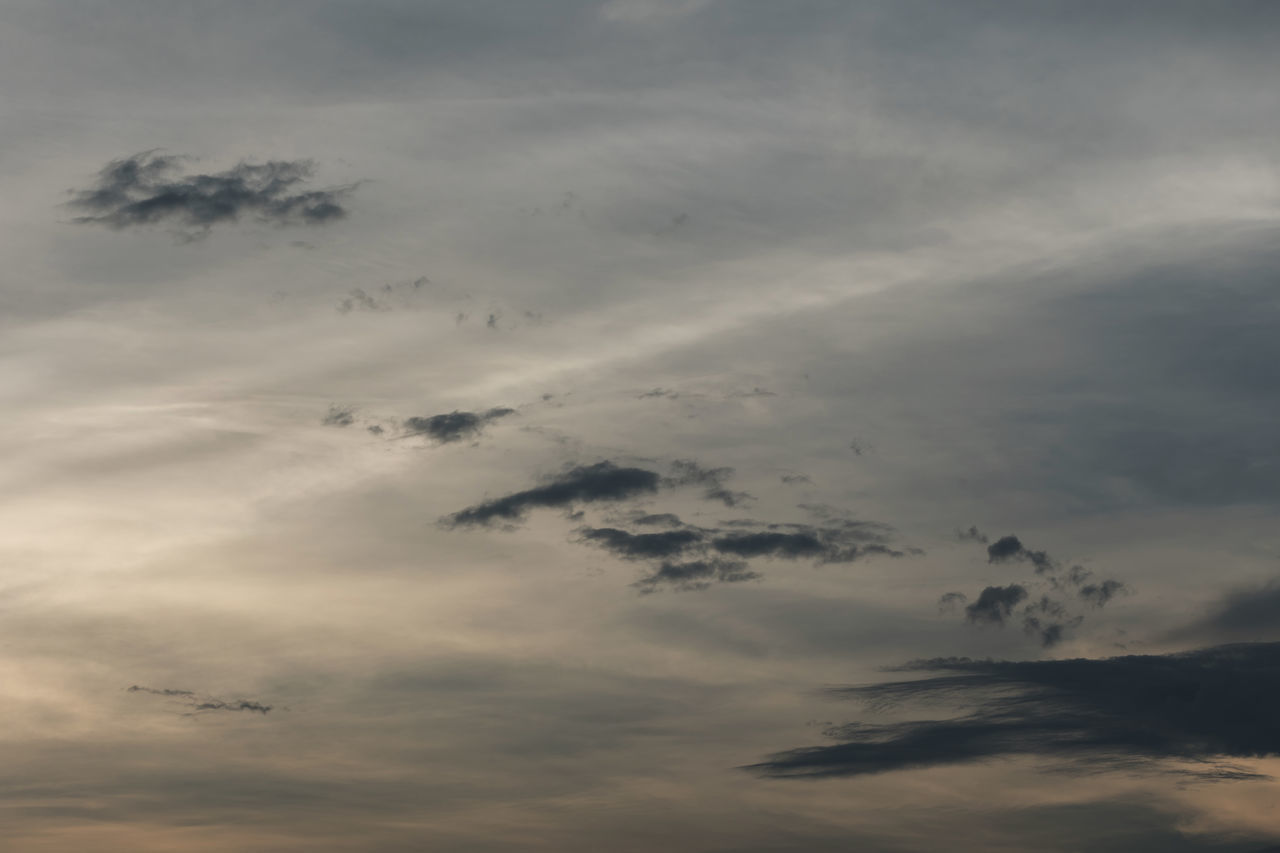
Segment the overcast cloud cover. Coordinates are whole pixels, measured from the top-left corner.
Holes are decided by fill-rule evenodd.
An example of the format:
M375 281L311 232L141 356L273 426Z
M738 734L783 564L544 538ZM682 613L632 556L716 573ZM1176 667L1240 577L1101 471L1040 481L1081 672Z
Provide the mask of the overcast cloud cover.
M12 851L847 851L1262 851L1280 845L1280 531L1280 59L1280 4L1255 0L765 2L761 0L281 0L271 3L0 1L0 158L7 181L0 207L0 386L6 402L0 519L0 827Z

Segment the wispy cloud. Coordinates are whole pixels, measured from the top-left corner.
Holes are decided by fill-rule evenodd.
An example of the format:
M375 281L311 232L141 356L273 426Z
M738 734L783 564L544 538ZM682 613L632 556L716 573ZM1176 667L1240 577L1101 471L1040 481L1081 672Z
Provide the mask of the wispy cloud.
M127 692L153 695L180 700L189 710L189 715L220 711L261 713L266 716L274 707L258 701L245 699L227 700L211 697L202 697L192 690L164 688L154 688L138 685L127 687Z
M711 558L681 562L663 561L654 569L632 585L642 592L651 593L663 586L684 591L706 589L712 582L729 583L758 579L760 574L749 569L744 561Z

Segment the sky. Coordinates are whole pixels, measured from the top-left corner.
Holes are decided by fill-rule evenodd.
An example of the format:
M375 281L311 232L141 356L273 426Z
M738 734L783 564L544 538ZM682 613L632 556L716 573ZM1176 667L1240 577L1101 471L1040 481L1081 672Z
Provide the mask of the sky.
M592 851L698 853L989 851L1263 851L1280 849L1280 286L1280 5L1266 1L890 0L277 0L258 2L0 0L0 253L0 436L0 824L10 851Z

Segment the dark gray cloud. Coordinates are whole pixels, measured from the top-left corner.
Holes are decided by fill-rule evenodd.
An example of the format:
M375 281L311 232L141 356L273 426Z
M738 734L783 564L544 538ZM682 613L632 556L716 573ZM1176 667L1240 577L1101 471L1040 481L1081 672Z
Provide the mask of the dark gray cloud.
M656 492L663 480L657 472L635 467L621 467L607 460L588 465L572 467L543 485L513 493L469 507L446 517L444 521L449 527L487 525L497 521L516 521L522 519L530 509L567 507L575 503L624 500Z
M941 595L938 600L938 607L940 613L950 612L967 603L968 597L964 593L957 591L951 591Z
M1079 771L1117 768L1190 773L1209 782L1259 777L1239 767L1206 767L1204 772L1162 766L1168 759L1209 765L1227 759L1280 755L1280 718L1273 711L1280 699L1280 643L1218 647L1171 655L1040 661L980 661L952 658L915 662L899 670L938 674L914 680L889 682L834 690L834 695L863 700L880 707L913 700L950 703L973 708L967 714L950 719L874 724L852 723L828 731L840 743L785 751L749 768L762 774L785 777L846 776L987 760L1012 755L1030 755L1061 762Z
M236 222L245 214L274 225L319 225L345 217L347 213L341 202L354 186L301 191L300 185L312 177L315 165L309 161L269 161L260 165L242 162L224 172L181 174L178 167L187 158L148 151L108 163L99 173L96 186L75 193L69 205L85 212L72 221L82 224L100 224L115 229L166 223L201 234L218 224Z
M663 560L654 570L632 584L643 593L652 593L664 586L683 591L706 589L712 582L729 583L758 579L761 575L749 569L744 561L711 558L677 563Z
M632 524L647 526L657 525L672 526L680 526L682 523L678 515L671 513L654 513L640 516L632 520Z
M987 548L988 562L1002 562L1020 556L1024 550L1020 540L1014 536L1005 536L998 540ZM970 528L968 537L976 541L987 542L987 537L981 534L974 528Z
M648 559L672 557L704 542L703 532L690 528L676 529L653 533L633 533L617 528L595 528L585 527L579 529L581 541L599 545L617 556L627 559Z
M1023 612L1023 628L1026 633L1037 638L1043 647L1048 648L1056 645L1064 639L1066 630L1079 626L1084 617L1079 615L1072 616L1062 603L1051 598L1045 594L1036 601L1028 605Z
M772 556L786 559L813 558L821 557L825 550L823 544L813 532L787 533L772 531L730 534L714 540L713 545L718 551L743 557Z
M272 710L272 706L249 700L224 701L218 700L207 700L193 705L193 710L197 712L204 711L247 711L260 713L265 715Z
M426 417L410 417L403 422L404 430L411 435L423 435L439 443L447 443L477 436L489 422L515 414L514 408L496 407L480 413L458 411Z
M897 557L904 556L906 552L892 548L880 541L866 541L872 537L878 539L883 535L878 532L871 534L857 525L815 526L799 524L762 524L766 529L749 532L729 532L712 540L712 547L722 553L744 558L767 557L786 559L812 559L821 563L836 563L851 562L870 555Z
M190 709L187 715L194 715L206 712L219 711L241 712L245 711L260 713L265 715L271 711L273 706L256 701L243 699L235 700L226 700L210 697L201 697L193 691L183 689L153 688L137 685L127 688L128 693L140 693L177 699Z
M355 409L348 406L331 405L327 413L321 422L324 426L346 427L351 426L355 420Z
M881 524L843 520L820 526L798 523L769 523L748 519L732 519L711 527L697 527L681 522L678 516L668 513L642 516L630 523L639 526L661 525L670 528L661 532L633 532L616 527L579 529L580 541L598 545L625 559L662 561L635 585L646 591L667 583L679 589L704 589L714 581L754 579L762 576L746 568L753 559L812 560L815 564L844 563L875 555L901 557L906 552L886 546L889 531ZM688 563L672 563L667 559L678 555L698 557ZM697 574L697 582L691 581L691 573Z
M1081 586L1077 593L1079 598L1096 607L1103 607L1117 595L1128 591L1127 585L1117 580L1108 579L1098 583L1092 583Z
M629 499L657 491L661 488L670 489L693 485L703 487L703 498L732 506L753 498L747 493L730 491L724 484L733 474L731 467L705 468L691 460L677 460L671 464L671 474L664 476L655 471L636 467L622 467L608 461L573 468L544 486L511 494L461 511L448 517L450 525L486 524L498 519L517 520L530 508L536 506L561 507L576 502L612 501ZM468 413L454 413L441 423L445 427L467 429ZM406 428L413 422L425 427L428 419L409 419ZM654 518L665 518L667 514L657 514Z
M179 689L173 689L167 688L161 689L151 688L138 685L134 685L127 688L127 692L134 693L143 693L164 696L195 696L194 691Z
M995 563L1014 561L1027 561L1032 563L1038 573L1045 573L1053 570L1054 564L1046 552L1027 549L1016 536L1011 535L1003 537L987 546L988 562ZM971 532L976 533L976 529L970 528Z
M1028 592L1022 585L1012 584L1007 586L988 586L982 590L977 600L965 608L966 618L969 622L977 624L995 624L1002 625L1011 614L1014 608L1027 598Z
M1078 565L1064 567L1045 552L1029 550L1016 535L1008 535L993 541L977 527L956 532L959 539L986 545L988 563L1031 563L1038 578L1032 586L1048 590L1037 599L1029 602L1030 592L1024 584L1016 583L1006 586L990 586L983 590L977 601L966 608L966 618L970 623L1003 625L1024 601L1029 601L1021 610L1022 625L1026 634L1037 637L1043 647L1052 647L1066 638L1068 631L1079 626L1084 620L1083 615L1072 613L1069 604L1060 597L1066 595L1069 600L1086 603L1096 609L1103 607L1118 595L1132 591L1123 583L1112 578L1090 583L1093 572ZM940 611L950 610L940 600Z
M902 557L908 552L889 547L892 529L883 524L846 518L829 506L801 506L825 519L821 524L763 522L747 518L731 519L704 526L686 524L676 513L623 513L610 516L608 526L583 525L577 528L576 543L599 547L624 560L651 562L652 568L633 585L647 593L664 586L680 590L705 589L713 583L755 579L762 576L748 566L751 559L812 560L815 564L846 563L872 556ZM544 485L490 500L445 517L442 521L448 527L487 525L521 520L531 508L543 507L571 508L574 504L626 500L692 485L704 487L703 498L714 499L733 470L726 468L707 469L690 460L675 461L668 476L644 468L619 466L609 461L574 467ZM584 510L571 511L569 518L576 521L586 518Z

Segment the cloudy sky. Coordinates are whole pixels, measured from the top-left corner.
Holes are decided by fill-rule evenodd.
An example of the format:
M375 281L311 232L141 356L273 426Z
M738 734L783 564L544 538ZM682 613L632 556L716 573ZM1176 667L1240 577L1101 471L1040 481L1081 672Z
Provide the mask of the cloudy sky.
M983 851L1264 851L1280 843L1280 146L1280 5L1269 2L599 0L119 1L0 1L0 250L0 389L5 401L0 529L0 803L6 848L21 851L590 851L708 853Z

